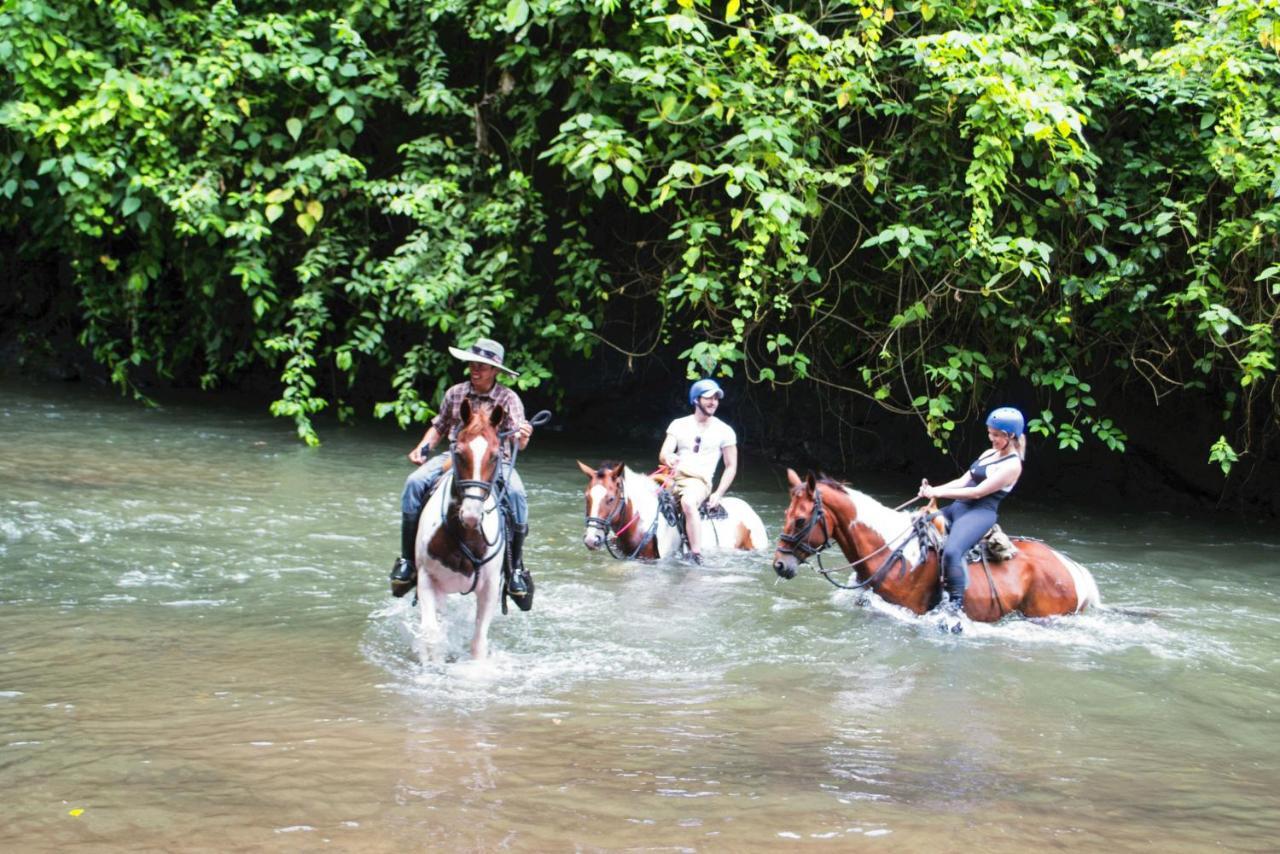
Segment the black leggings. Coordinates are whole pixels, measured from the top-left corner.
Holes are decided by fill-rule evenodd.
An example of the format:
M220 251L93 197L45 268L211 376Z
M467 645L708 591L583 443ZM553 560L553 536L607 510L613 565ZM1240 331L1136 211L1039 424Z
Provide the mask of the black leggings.
M964 556L985 534L997 521L996 507L983 498L976 502L954 501L941 511L950 524L947 540L942 553L942 561L947 591L953 601L962 601L967 584L967 564Z

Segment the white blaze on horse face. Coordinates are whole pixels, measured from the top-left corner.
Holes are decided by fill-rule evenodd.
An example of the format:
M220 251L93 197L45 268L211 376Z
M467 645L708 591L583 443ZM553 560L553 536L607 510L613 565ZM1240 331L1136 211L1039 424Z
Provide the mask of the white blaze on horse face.
M483 507L484 497L468 497L463 500L459 509L459 516L464 524L473 527L479 524L484 514ZM476 436L468 444L471 453L472 469L469 479L476 481L486 480L482 477L481 467L488 449L488 443L484 436Z
M602 484L596 484L588 491L591 498L591 510L589 515L597 517L602 516L601 508L603 501L608 492Z
M589 517L601 517L603 502L609 491L602 484L596 483L590 487L588 494L590 501ZM599 531L594 527L589 525L584 535L584 543L589 547L593 548L599 545L603 536L608 535Z
M481 475L481 464L487 451L488 445L487 441L483 435L473 438L469 444L471 450L473 465L473 471L470 479L478 481L483 479Z

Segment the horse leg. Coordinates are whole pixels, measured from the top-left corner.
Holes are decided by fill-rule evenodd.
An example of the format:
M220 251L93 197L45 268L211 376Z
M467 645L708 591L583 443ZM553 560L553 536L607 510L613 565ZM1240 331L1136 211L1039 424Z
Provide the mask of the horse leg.
M487 634L501 595L501 584L499 569L491 563L484 571L487 576L477 589L477 604L475 629L471 645L472 659L478 661L487 658L488 652Z
M420 657L423 663L443 661L443 652L442 647L443 633L440 626L439 613L444 607L444 595L436 590L425 569L418 568L419 611L421 616L420 648Z

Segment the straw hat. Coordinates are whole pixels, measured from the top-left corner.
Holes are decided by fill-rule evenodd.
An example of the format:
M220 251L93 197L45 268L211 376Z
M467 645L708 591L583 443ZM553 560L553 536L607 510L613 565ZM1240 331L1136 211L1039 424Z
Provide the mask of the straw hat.
M480 363L493 366L513 376L519 376L517 372L506 367L503 363L505 350L502 345L492 339L480 338L465 350L450 346L449 351L456 358L463 361Z

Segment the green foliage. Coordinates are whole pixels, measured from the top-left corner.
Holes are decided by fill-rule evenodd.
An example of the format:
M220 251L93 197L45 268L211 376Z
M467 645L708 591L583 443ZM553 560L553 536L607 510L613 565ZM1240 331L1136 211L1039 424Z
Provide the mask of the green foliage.
M548 381L553 357L589 357L601 344L639 359L658 351L679 353L688 371L860 396L894 412L916 414L937 444L1011 388L1030 389L1041 410L1030 429L1066 449L1091 441L1123 450L1122 404L1131 394L1208 398L1237 428L1210 452L1225 472L1280 415L1276 366L1280 168L1280 0L1229 0L1180 8L1170 4L853 2L841 4L631 0L373 0L357 3L221 3L195 12L164 2L14 0L0 7L0 226L29 258L52 253L68 261L81 302L60 308L77 322L83 341L126 389L139 370L218 383L264 363L281 372L277 412L314 443L313 414L331 406L342 415L361 378L379 378L377 413L405 423L423 418L451 371L443 345L488 334L508 342L524 388Z

